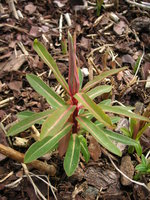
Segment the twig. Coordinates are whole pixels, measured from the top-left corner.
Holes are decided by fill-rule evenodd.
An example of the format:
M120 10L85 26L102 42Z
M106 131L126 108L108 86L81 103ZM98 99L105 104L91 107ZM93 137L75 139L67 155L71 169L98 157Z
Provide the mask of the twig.
M12 172L11 172L8 174L2 179L0 179L0 183L4 182L4 181L14 174L13 170Z
M61 14L59 22L59 41L63 40L62 39L62 33L63 19L63 15Z
M150 4L142 4L135 2L134 2L130 0L125 0L126 2L135 6L142 8L146 10L150 10Z
M15 18L18 20L19 18L15 7L14 0L7 0L8 6L9 4L10 11L12 11Z
M14 100L14 97L10 97L4 100L0 101L0 105L6 104L11 101Z
M26 29L20 28L20 27L9 24L5 23L1 23L3 24L0 24L0 29L2 27L6 27L6 26L14 29L20 32L22 32L28 34L28 31Z
M25 173L32 185L34 189L35 193L40 200L39 196L40 197L44 200L46 200L46 198L44 196L35 184L29 173L28 169L26 165L22 163L23 168Z
M2 144L0 144L0 153L1 153L6 156L10 157L10 158L19 162L22 163L24 162L24 154L21 153L13 149ZM51 176L55 176L56 172L56 168L52 165L50 165L46 163L39 160L36 160L32 162L27 165L37 169L41 171L43 171Z
M108 157L112 164L118 172L122 175L127 179L133 183L134 183L141 186L145 187L149 192L150 190L146 185L145 183L140 183L142 182L135 181L130 178L119 169L115 164L111 158L111 157L108 156Z
M49 186L53 194L55 199L57 200L57 198L55 194L54 190L57 191L57 189L53 186L51 184L47 176L43 175L45 178L46 176L47 182L42 178L38 175L35 174L31 172L28 173L32 176L34 176L42 181Z

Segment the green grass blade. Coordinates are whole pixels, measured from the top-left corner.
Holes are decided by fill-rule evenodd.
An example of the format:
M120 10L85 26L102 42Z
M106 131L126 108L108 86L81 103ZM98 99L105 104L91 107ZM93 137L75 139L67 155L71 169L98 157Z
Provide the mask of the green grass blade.
M48 52L42 43L40 43L36 38L34 41L34 46L33 44L34 49L42 59L49 67L53 72L58 82L60 83L67 93L69 93L69 90L68 85L64 78L61 74L55 61L53 58Z
M111 91L112 87L113 86L102 85L104 86L98 86L91 90L86 93L91 99L93 99L105 93L107 93Z
M111 124L111 120L107 114L105 114L105 112L98 106L97 106L95 102L90 99L87 95L88 94L82 93L77 93L74 97L87 109L88 109L95 118L101 122L106 126L109 127L113 127L112 122Z
M57 132L61 130L61 129L67 121L75 109L75 106L69 105L71 106L65 106L61 107L53 112L52 115L51 115L47 118L43 124L41 129L41 133L40 138L43 139L43 138L48 136L49 135L54 136Z
M76 134L72 134L74 135L71 135L67 151L65 156L64 163L64 169L67 175L67 176L71 176L75 171L78 165L80 156L80 151L81 145L80 147L80 142L77 135Z
M101 145L111 152L119 156L121 156L121 152L120 151L112 142L106 135L102 130L95 126L96 125L89 120L83 117L77 117L77 120L82 127L84 129L90 133Z
M38 77L36 75L30 74L31 75L27 75L26 77L31 86L33 87L35 91L41 95L46 98L47 102L51 104L50 105L54 108L57 108L63 105L65 105L65 103L62 98L58 95L48 86Z
M31 162L44 155L51 150L52 151L55 147L58 142L71 130L72 126L71 122L70 124L69 122L63 129L54 136L53 137L49 136L45 137L43 140L35 142L27 151L25 155L24 162L27 163Z
M45 112L36 113L27 118L24 119L13 126L8 130L7 136L14 136L23 131L27 129L33 125L37 123L42 122L40 121L46 118L54 112L54 109L50 109L52 110L43 111Z
M123 68L108 70L110 71L101 72L103 73L97 76L91 81L90 81L83 87L82 91L86 92L90 89L92 88L99 83L105 78L118 73L119 72L127 69L127 67L123 67Z

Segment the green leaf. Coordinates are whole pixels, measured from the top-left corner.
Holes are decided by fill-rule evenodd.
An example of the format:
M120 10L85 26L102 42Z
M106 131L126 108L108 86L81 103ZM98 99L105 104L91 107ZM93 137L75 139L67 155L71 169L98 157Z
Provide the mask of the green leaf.
M54 112L54 109L50 109L52 110L47 110L43 112L37 113L34 114L29 117L24 119L13 126L8 130L7 136L14 136L23 131L27 129L33 125L37 123L38 123L42 122L40 121L46 118Z
M47 153L51 150L52 151L55 147L58 142L67 134L68 134L72 127L72 125L73 124L69 123L65 125L63 129L54 136L53 137L49 136L45 137L43 140L35 142L34 144L30 146L30 147L27 151L25 155L24 162L27 163L31 162L44 155Z
M90 158L90 156L87 145L87 140L81 135L78 136L78 137L80 141L81 149L81 151L85 160L86 163L87 161L87 164Z
M135 146L136 153L137 151L138 156L141 156L142 154L142 148L140 143L137 139L136 141L139 143L137 144L139 145Z
M136 140L139 140L145 130L149 127L150 127L150 123L146 123L143 128L139 131L136 137Z
M57 80L62 86L69 95L69 90L68 85L64 78L61 74L55 61L53 58L48 52L42 43L40 43L36 38L34 41L34 46L33 44L34 49L42 59L49 67L53 72Z
M79 89L83 88L82 87L83 81L83 75L81 70L78 66L78 72L80 85Z
M135 74L137 70L142 58L143 58L143 56L139 56L134 66L133 73L134 71L134 75Z
M121 156L122 155L120 151L112 142L106 135L104 131L95 126L96 125L89 120L83 117L78 117L76 118L80 125L94 137L101 145L111 152L119 156Z
M130 132L133 134L135 127L138 122L136 119L132 118L130 118L129 121L130 124L129 129L130 127Z
M121 117L111 117L111 120L112 124L117 123L119 122L120 118ZM101 128L105 127L104 124L103 124L97 120L93 123L96 125L96 126ZM88 119L89 119L89 118L88 117Z
M98 104L98 106L104 110L106 112L111 112L116 114L123 115L130 118L133 118L141 120L150 122L150 120L147 118L143 116L139 115L127 110L126 107L118 106L114 106L104 105Z
M111 99L107 99L102 101L97 105L111 105Z
M123 127L119 129L121 130L120 131L126 136L130 138L132 138L132 134L127 128Z
M147 166L147 161L144 155L143 154L141 155L142 163L143 165Z
M112 127L111 119L109 117L99 106L97 106L95 102L90 99L86 94L82 93L77 93L74 97L83 105L84 105L85 108L88 109L95 118L101 122L106 126L108 127Z
M33 87L35 91L41 95L46 98L47 102L51 104L50 105L54 108L57 108L63 105L65 105L65 103L62 98L58 95L49 87L38 77L36 75L30 74L31 75L27 75L26 77L31 86Z
M113 86L104 85L102 86L98 86L91 90L86 93L91 99L93 99L105 93L107 93L111 91L112 87Z
M147 170L146 166L142 164L140 164L136 166L135 169L140 172L146 172Z
M61 130L61 129L67 121L75 109L75 106L69 105L71 106L65 106L61 107L53 112L45 121L42 126L41 131L41 133L40 138L43 139L43 138L48 136L49 135L54 136L57 132Z
M20 121L28 118L29 117L30 117L35 114L37 113L30 111L26 110L28 111L23 111L18 113L17 116L17 117L19 120ZM42 124L44 121L44 119L41 120L36 122L35 124Z
M80 142L77 135L76 134L72 134L74 135L71 135L67 151L65 156L64 163L64 169L67 175L67 176L71 176L73 174L77 167L79 162L80 154L80 148L81 150Z
M127 67L123 67L123 68L108 70L110 71L101 72L103 73L97 76L91 81L90 81L83 87L82 91L83 93L83 91L86 92L91 88L92 88L99 83L105 78L112 75L117 74L119 72L127 69Z
M25 111L24 111L17 113L17 118L20 120L22 120L26 118L30 117L34 114L36 113L28 110Z
M104 0L98 0L96 1L97 13L98 18L100 15L102 6L104 2Z
M137 145L138 147L138 142L137 141L132 139L128 137L112 131L111 130L103 129L102 129L105 134L112 140L116 140L115 141L128 145L131 145L136 147Z

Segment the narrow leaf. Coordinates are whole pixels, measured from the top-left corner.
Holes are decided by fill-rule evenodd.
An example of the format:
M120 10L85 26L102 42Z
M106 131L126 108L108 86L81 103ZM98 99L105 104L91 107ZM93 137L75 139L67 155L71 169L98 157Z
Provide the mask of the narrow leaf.
M118 123L120 119L120 117L111 117L111 120L112 124ZM104 124L103 124L97 120L93 123L96 125L96 126L101 128L105 127ZM88 117L88 119L89 119L89 118Z
M61 138L62 138L71 130L72 126L71 122L70 124L69 122L63 129L54 136L53 137L49 136L45 137L43 140L35 142L27 151L25 155L24 162L27 163L31 162L31 161L35 160L40 157L44 155L51 150L53 150L58 142L59 142Z
M149 119L145 117L134 113L130 111L129 112L125 106L125 108L121 106L116 106L102 105L99 104L98 106L104 110L106 112L111 112L116 114L123 115L127 117L133 118L141 120L150 122L150 121Z
M46 118L54 112L54 109L50 109L52 110L43 111L45 112L36 113L27 118L24 119L16 124L10 128L7 134L7 136L12 136L16 135L21 132L27 129L33 125L37 123L42 122L40 121Z
M76 63L76 54L75 43L75 39L74 42L71 35L68 31L68 35L69 51L69 75L68 80L69 90L71 95L74 96L74 94L76 94L79 90L80 85L79 80L78 71Z
M83 87L82 91L86 92L91 88L98 84L99 83L105 78L112 75L117 74L119 72L127 69L127 67L123 67L123 68L108 70L110 71L101 72L103 73L97 76L91 81L90 81Z
M76 134L72 134L74 135L71 135L67 151L65 156L64 163L64 169L67 175L67 176L71 176L75 171L78 165L80 156L80 151L81 145L80 147L80 142L77 135Z
M103 129L98 128L101 130L112 140L114 140L123 144L135 146L139 145L138 144L138 142L128 137L112 131L111 130Z
M17 113L17 118L20 120L22 120L26 118L31 117L31 115L34 115L35 113L31 111L27 110L25 111L24 111Z
M52 115L49 116L43 124L41 129L41 133L40 138L43 139L43 138L48 136L49 135L54 136L57 132L61 130L61 129L67 121L75 109L75 106L71 106L73 105L69 106L65 106L61 107L53 112Z
M96 125L89 120L83 117L77 117L77 120L81 126L93 136L101 145L111 152L119 156L121 156L121 152L120 151L112 142L106 135L103 130L102 130L95 126Z
M139 140L145 130L149 127L150 127L150 123L146 123L143 128L139 131L136 137L137 140Z
M26 110L28 111L23 111L18 113L17 116L17 117L19 120L20 121L28 118L29 117L30 117L35 114L37 113L30 111ZM35 124L42 124L44 121L44 119L41 120L36 122Z
M89 110L94 117L101 122L106 126L109 127L113 127L111 121L111 120L107 114L105 114L105 112L98 106L97 106L95 102L90 99L86 94L82 93L77 93L74 97L83 105L84 105L85 108Z
M31 74L26 76L28 81L30 84L35 90L35 91L44 97L45 97L48 102L53 108L57 108L63 105L65 105L65 103L62 98L58 95L49 87L38 77L35 75Z
M86 93L91 99L93 99L105 93L107 93L111 91L112 87L113 86L104 85L102 86L98 86L91 90Z
M69 93L68 85L64 78L61 74L55 61L52 56L51 56L43 45L44 44L40 43L36 38L34 41L34 46L33 44L34 49L42 59L49 67L53 72L57 80L62 86L66 91L67 92Z
M78 137L80 141L81 149L81 151L85 160L85 162L88 162L90 158L90 155L88 150L87 141L82 135L79 135Z
M83 88L82 87L83 81L83 75L81 70L78 66L78 72L80 85L79 89Z

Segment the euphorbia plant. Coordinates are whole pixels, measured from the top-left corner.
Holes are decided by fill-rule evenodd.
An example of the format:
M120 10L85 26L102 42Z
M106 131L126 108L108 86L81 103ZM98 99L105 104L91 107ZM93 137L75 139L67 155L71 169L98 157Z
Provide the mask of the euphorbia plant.
M50 68L53 72L57 80L61 85L65 91L68 98L66 102L58 95L38 77L32 74L27 75L27 79L32 87L41 95L45 98L52 108L43 112L39 113L26 112L21 113L22 118L19 122L9 129L8 136L13 136L27 129L32 125L42 123L41 129L40 140L34 143L27 151L23 162L28 163L40 157L48 152L53 150L58 147L60 156L65 155L64 162L64 168L68 176L71 176L77 168L81 152L86 162L88 162L90 156L88 151L87 142L85 135L88 132L103 146L108 150L116 155L121 156L121 152L112 141L113 140L129 145L136 146L137 142L127 137L114 132L115 125L116 119L110 117L105 112L110 112L136 118L142 120L148 120L147 118L133 113L126 108L119 106L111 106L109 102L104 101L97 105L93 100L96 97L104 93L110 92L112 87L108 85L94 87L105 78L111 75L113 75L127 68L114 69L104 72L89 82L82 88L82 74L76 63L76 44L70 33L68 33L69 59L69 71L68 84L60 72L55 61L42 44L36 40L34 42L34 49L42 59Z

